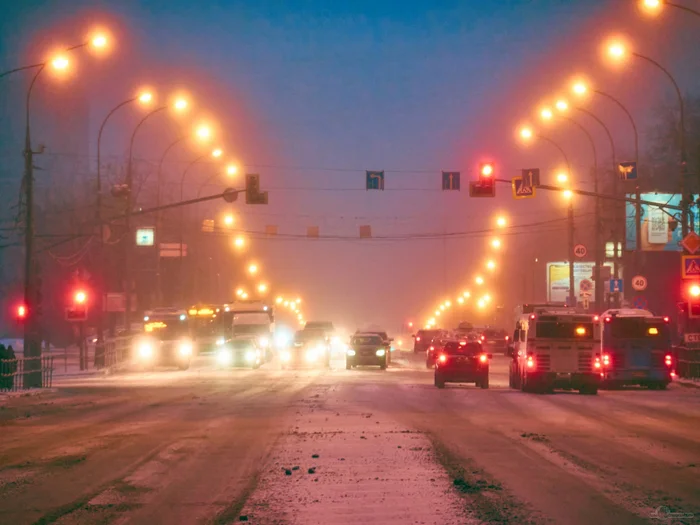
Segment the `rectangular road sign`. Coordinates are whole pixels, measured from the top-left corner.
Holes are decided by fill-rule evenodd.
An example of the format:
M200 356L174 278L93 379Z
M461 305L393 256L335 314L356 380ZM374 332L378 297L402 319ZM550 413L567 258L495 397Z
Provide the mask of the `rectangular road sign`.
M610 293L623 292L623 280L621 279L610 279L609 284L610 282L609 289Z
M540 172L539 168L532 168L530 169L523 169L522 172L523 185L526 187L538 187L540 184Z
M700 255L682 255L682 265L681 269L682 273L682 278L695 278L700 277Z
M442 171L442 190L455 190L460 191L460 172L448 172Z
M366 190L384 190L384 183L385 175L384 171L371 171L367 170L366 173Z
M684 336L684 342L687 343L700 343L700 333L686 333Z
M512 185L513 197L516 199L530 198L535 196L535 188L531 186L526 186L523 182L522 177L514 177L512 180Z

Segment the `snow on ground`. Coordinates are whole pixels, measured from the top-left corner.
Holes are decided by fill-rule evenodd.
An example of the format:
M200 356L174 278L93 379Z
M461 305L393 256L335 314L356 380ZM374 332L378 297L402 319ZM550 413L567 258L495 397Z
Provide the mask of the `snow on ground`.
M250 523L321 524L326 525L347 523L465 525L479 522L466 515L463 502L457 494L447 473L437 464L431 445L425 435L398 423L382 413L370 413L343 396L341 387L334 385L314 387L297 406L291 429L282 439L273 452L255 491L241 513Z

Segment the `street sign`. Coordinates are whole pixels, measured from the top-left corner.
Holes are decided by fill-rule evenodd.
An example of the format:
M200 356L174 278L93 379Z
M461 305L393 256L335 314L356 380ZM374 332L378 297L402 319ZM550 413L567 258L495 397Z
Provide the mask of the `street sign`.
M644 310L648 309L648 301L646 297L638 296L637 295L632 302L634 308Z
M385 175L383 170L381 171L366 171L366 190L384 190L384 185Z
M522 177L514 177L512 180L512 187L513 197L516 199L530 198L535 196L535 188L531 186L525 186Z
M153 246L154 244L155 233L154 228L141 228L136 230L136 246Z
M586 294L590 294L590 292L593 288L593 282L590 280L586 279L582 279L580 282L579 287L582 295Z
M700 255L682 255L682 265L681 269L682 273L682 279L700 277Z
M639 275L632 277L632 288L637 291L642 291L646 289L648 284L647 281L646 277Z
M574 248L574 254L576 257L581 258L585 257L587 253L587 248L582 244L577 244Z
M590 307L590 301L587 297L583 299L582 304L584 310L588 310Z
M527 188L538 187L540 184L540 172L539 168L533 168L531 169L523 169L522 174L523 186Z
M700 343L700 333L686 333L684 336L684 342L687 343Z
M690 232L679 242L682 248L692 255L696 253L700 248L700 236L694 232Z
M448 172L442 171L442 190L460 190L460 172Z
M634 180L638 179L637 166L636 162L622 162L618 164L618 168L619 176L621 180Z
M65 313L65 317L66 321L73 322L81 322L87 320L87 305L73 305L66 308Z
M181 245L178 243L160 243L159 247L160 249L160 257L174 257L187 256L187 245L183 243L181 251Z
M610 282L610 288L609 286L610 293L615 293L624 291L623 290L623 280L621 279L610 279L609 284Z

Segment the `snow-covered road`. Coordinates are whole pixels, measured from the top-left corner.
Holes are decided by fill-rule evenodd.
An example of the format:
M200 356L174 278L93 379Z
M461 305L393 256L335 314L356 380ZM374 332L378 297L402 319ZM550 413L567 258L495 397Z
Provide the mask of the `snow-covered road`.
M0 523L122 523L173 524L250 522L262 524L409 523L436 524L573 524L700 523L700 389L672 384L668 391L601 391L598 396L524 394L507 388L507 361L498 355L493 361L490 390L453 386L438 391L432 384L432 373L410 355L385 372L374 369L345 370L339 362L331 371L281 371L271 364L259 370L216 371L205 358L188 372L160 372L59 379L53 392L31 397L0 398Z

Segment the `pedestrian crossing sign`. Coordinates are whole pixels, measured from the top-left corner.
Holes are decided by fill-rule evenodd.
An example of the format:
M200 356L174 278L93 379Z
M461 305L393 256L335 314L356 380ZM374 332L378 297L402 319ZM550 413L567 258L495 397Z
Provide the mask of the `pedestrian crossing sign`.
M513 197L516 199L530 198L535 196L535 186L529 186L525 184L522 177L514 177L512 180L512 187Z
M700 277L700 255L683 255L682 258L682 278L695 278Z

